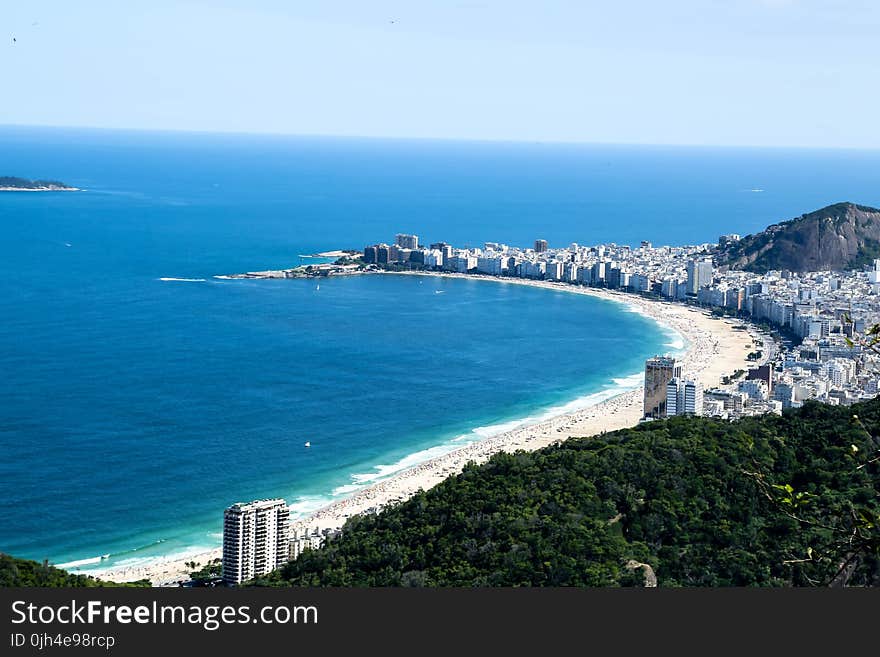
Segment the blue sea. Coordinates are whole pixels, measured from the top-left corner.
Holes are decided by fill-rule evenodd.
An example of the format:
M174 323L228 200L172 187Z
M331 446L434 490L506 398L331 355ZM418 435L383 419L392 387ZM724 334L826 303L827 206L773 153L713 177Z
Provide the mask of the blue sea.
M0 193L0 551L76 568L125 564L219 545L223 508L236 501L282 496L300 515L426 458L566 408L581 406L638 385L644 358L682 347L677 337L620 304L581 296L486 281L380 276L288 281L218 280L215 275L298 265L305 254L392 240L397 232L417 233L423 240L475 246L489 240L528 246L541 237L556 246L605 242L675 244L715 241L720 233L749 233L836 201L880 205L880 154L873 152L607 146L215 135L0 127L0 175L58 179L86 190L78 193Z

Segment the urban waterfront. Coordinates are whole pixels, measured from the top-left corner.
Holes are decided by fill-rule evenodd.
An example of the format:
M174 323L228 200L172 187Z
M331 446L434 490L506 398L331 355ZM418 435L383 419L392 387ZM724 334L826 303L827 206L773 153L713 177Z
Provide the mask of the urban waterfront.
M840 198L872 200L871 154L801 154L795 169L785 174L779 151L725 151L303 139L279 140L182 135L174 137L5 128L0 161L25 176L51 175L86 191L63 194L7 195L0 200L6 238L2 244L2 369L2 494L19 505L43 508L42 516L18 515L3 527L0 545L12 554L88 568L137 562L219 545L223 509L234 502L283 495L297 517L431 456L593 396L640 386L645 358L676 349L676 340L651 320L616 305L544 290L436 278L374 277L293 281L219 281L213 275L324 261L297 256L365 244L410 229L462 247L492 238L531 249L535 239L547 239L549 255L578 244L608 244L610 260L625 252L641 258L640 240L684 245L692 234L710 242L703 217L740 234ZM822 173L826 184L802 197L798 177L807 169ZM703 190L705 202L690 212L679 196L686 183ZM384 166L367 168L352 163L378 157ZM685 257L675 276L687 278ZM418 410L407 400L419 393Z

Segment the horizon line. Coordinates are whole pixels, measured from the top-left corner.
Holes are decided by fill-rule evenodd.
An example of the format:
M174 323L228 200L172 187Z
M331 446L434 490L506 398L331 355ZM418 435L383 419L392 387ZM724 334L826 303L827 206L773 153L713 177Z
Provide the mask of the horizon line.
M485 138L469 137L378 135L347 133L310 133L230 130L205 130L180 128L126 127L113 127L86 125L30 124L18 123L0 123L0 129L80 130L84 131L130 133L168 133L181 135L280 138L350 139L384 141L415 141L459 143L570 146L606 146L660 148L693 148L759 150L798 150L880 152L880 146L816 146L773 144L769 145L706 143L653 142L508 138Z

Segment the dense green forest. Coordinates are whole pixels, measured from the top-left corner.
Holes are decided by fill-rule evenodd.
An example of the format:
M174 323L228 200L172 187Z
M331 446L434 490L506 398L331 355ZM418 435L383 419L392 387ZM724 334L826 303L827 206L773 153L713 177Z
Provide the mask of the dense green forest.
M103 581L90 576L74 574L47 564L29 560L21 559L0 553L0 587L111 587L128 586L143 587L150 586L150 582L145 580L121 584Z
M380 514L352 518L341 533L320 549L310 551L254 585L271 586L640 586L656 581L659 586L873 586L880 582L880 502L878 498L880 399L844 409L815 403L789 413L729 422L704 418L674 418L586 439L576 438L535 452L495 455L486 465L470 465L460 474Z

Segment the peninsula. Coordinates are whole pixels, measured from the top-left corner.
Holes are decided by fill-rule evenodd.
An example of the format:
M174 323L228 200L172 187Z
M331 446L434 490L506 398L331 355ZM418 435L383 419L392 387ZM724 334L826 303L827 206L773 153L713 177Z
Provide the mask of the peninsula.
M55 180L31 180L24 178L12 176L0 176L0 191L80 191L80 189Z

